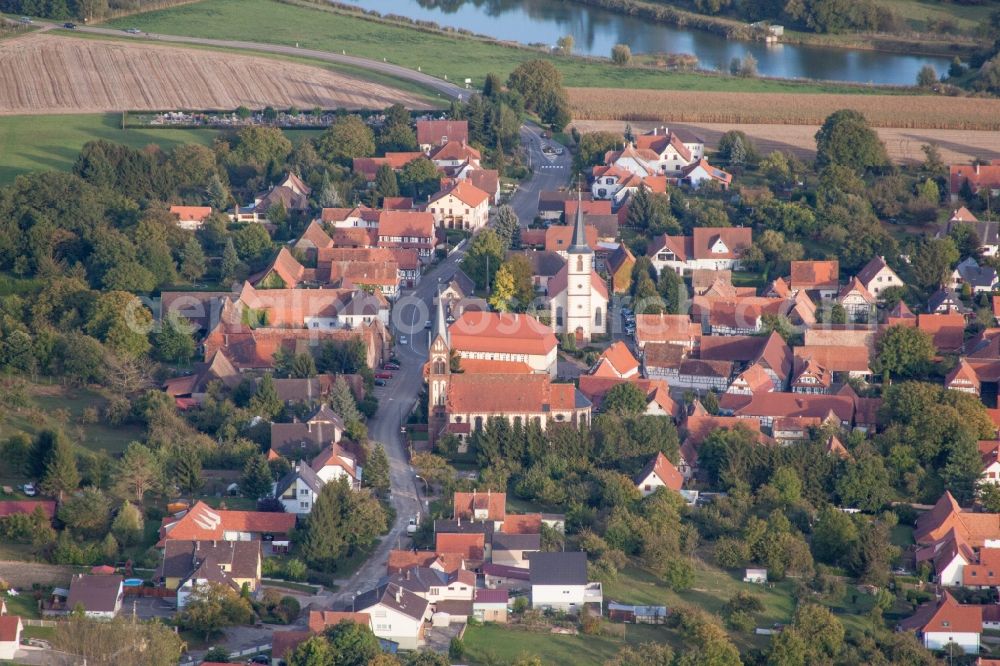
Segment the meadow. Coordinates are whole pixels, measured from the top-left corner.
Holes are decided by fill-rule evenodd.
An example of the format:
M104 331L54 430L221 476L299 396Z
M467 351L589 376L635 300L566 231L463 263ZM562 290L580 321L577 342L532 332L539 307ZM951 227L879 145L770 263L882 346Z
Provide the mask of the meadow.
M367 18L327 7L291 0L205 0L198 3L133 16L107 23L110 27L123 28L134 26L148 32L223 39L231 38L336 52L388 61L453 81L470 78L474 86L480 86L488 72L495 72L504 77L520 63L538 57L549 59L562 71L566 84L572 86L653 89L862 94L885 93L887 89L858 85L827 83L800 83L788 81L740 78L691 72L675 72L639 67L617 67L605 60L554 56L535 50L481 39L452 32L418 29L412 26Z

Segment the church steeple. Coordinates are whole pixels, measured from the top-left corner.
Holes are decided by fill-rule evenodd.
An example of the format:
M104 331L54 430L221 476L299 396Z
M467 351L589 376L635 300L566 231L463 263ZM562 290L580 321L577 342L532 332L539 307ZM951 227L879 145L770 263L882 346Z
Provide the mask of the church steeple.
M571 246L567 249L569 254L591 254L592 250L587 242L582 210L582 192L578 187L578 204L576 212L575 225Z
M450 343L443 301L439 287L437 298L437 305L436 316L432 333L431 339L434 340L439 336L443 338L446 344L450 347Z

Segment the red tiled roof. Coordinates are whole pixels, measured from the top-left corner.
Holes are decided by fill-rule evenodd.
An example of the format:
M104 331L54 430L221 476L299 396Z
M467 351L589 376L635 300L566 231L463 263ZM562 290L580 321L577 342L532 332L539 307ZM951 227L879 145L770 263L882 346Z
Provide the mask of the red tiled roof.
M602 352L601 358L609 363L611 368L620 376L625 376L637 372L639 368L639 363L629 349L625 343L619 340L615 342Z
M179 519L168 517L164 519L160 532L160 544L169 539L200 540L223 540L225 532L247 532L255 534L270 534L287 535L295 526L295 514L267 512L216 510L199 501Z
M569 411L575 408L575 387L570 384L552 384L547 374L520 375L516 374L461 374L452 375L448 384L446 402L449 413L463 414L476 413L497 415L506 414L537 414L550 411Z
M432 149L430 156L431 161L468 161L473 160L478 162L481 158L481 153L477 150L463 141L449 140L447 143L436 149Z
M409 197L396 196L398 197L385 197L382 201L382 206L384 210L411 210L413 207L413 199Z
M487 509L487 520L496 521L503 521L506 514L506 493L492 491L478 492L473 492L455 492L453 500L453 519L460 519L473 520L477 509Z
M1000 162L994 161L989 164L977 165L950 165L950 190L952 194L960 194L964 180L968 182L973 192L977 192L980 187L987 187L994 189L1000 188Z
M637 484L642 484L651 474L655 474L658 479L668 488L675 491L679 491L683 484L683 477L676 468L662 452L658 452L654 459L651 460L635 480Z
M836 288L839 280L839 262L835 259L830 261L795 261L791 262L790 284L792 289L805 289Z
M495 196L499 189L499 171L492 169L475 169L468 173L467 178L472 185L486 193L492 197Z
M952 222L977 222L978 220L974 214L965 207L963 206L958 209L954 210L949 221Z
M21 617L14 615L4 615L0 617L0 642L15 642L18 638L18 629L22 627Z
M449 326L449 334L452 348L460 352L481 352L516 353L545 356L557 347L557 340L552 330L530 315L471 311L465 311L456 321Z
M485 538L484 533L436 533L436 548L437 552L457 553L470 560L482 560L484 556Z
M480 189L468 181L464 180L459 182L454 186L447 190L442 191L433 196L428 203L429 205L449 195L453 196L460 201L473 208L477 207L485 202L489 200L489 194Z
M51 520L55 513L56 504L54 501L42 500L8 500L4 501L0 501L0 518L16 514L30 514L40 507L46 516Z
M383 210L378 217L378 231L379 237L416 237L422 239L429 239L434 237L434 219L432 214L419 211L411 211Z
M963 569L963 584L967 586L1000 586L1000 548L982 548L979 552L979 562L967 564Z
M863 346L831 345L803 345L792 349L794 357L798 359L811 359L832 372L870 372L870 353L868 348Z
M574 227L570 225L555 225L548 227L545 231L545 238L544 245L546 251L566 251L572 244L573 239ZM598 246L598 233L596 228L589 225L585 227L585 234L588 246L593 250L596 250Z
M541 514L507 514L502 525L500 531L507 534L537 534L541 533L542 518Z
M931 612L921 613L919 608L915 615L901 622L900 626L905 629L919 631L925 634L930 633L970 633L981 634L983 627L983 606L959 604L946 589L940 602L930 602L927 606Z
M1000 514L963 511L950 492L946 491L931 510L917 517L914 539L919 544L932 543L941 539L952 529L974 548L982 548L986 540L1000 539Z
M505 589L491 589L479 588L475 590L474 603L481 604L506 604L509 599L509 592Z
M463 568L464 558L460 553L441 553L433 551L392 550L389 554L387 565L387 573L392 574L407 570L413 567L431 567L434 563L438 564L445 573L451 573Z
M303 244L303 240L318 248L325 248L332 247L333 243L332 239L326 232L318 221L314 220L309 223L296 243L296 245Z
M936 349L940 351L955 351L962 348L964 341L965 318L960 313L950 313L946 314L918 314L917 324L918 328L931 336Z
M695 344L701 339L702 329L700 324L692 321L688 315L677 315L663 314L659 315L639 314L636 317L636 328L635 339L640 346L650 342L680 343L683 345L687 343Z
M579 390L585 396L598 408L607 394L614 386L623 383L630 383L640 389L646 397L647 404L654 400L671 415L675 416L680 413L680 409L669 396L669 387L666 382L659 380L646 379L635 376L629 378L611 377L592 375L580 375L579 380Z
M169 209L170 213L176 215L180 221L191 221L204 222L206 218L210 216L213 208L205 206L194 206L172 205Z
M311 631L292 630L284 630L272 632L272 655L280 659L285 657L299 645L307 640L314 635Z
M417 120L416 125L417 142L421 145L439 145L442 140L457 141L468 141L468 121L464 120Z
M366 626L371 626L371 614L364 612L343 612L323 610L322 611L310 610L308 618L308 626L310 631L314 633L319 633L328 627L336 625L343 621L347 621Z
M584 215L612 215L612 202L608 200L582 200L582 210ZM572 198L564 201L564 207L563 211L567 222L571 222L575 218L578 206L581 206L576 199ZM572 229L572 225L568 228Z

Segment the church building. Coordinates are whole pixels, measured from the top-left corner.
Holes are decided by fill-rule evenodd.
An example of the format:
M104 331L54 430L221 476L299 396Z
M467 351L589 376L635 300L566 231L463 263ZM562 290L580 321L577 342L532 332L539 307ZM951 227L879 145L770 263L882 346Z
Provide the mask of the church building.
M547 288L551 319L554 330L558 333L573 333L578 343L590 342L594 335L605 335L608 329L607 316L609 297L607 285L594 269L594 253L587 241L582 211L583 206L578 204L572 243L567 251L567 262L557 274L549 280Z

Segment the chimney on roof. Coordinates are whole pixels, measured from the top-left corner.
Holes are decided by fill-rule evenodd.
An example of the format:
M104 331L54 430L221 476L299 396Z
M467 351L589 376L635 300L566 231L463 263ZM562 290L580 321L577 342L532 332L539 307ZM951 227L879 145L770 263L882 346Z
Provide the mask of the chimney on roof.
M978 161L975 164L975 174L978 175L980 174L980 165Z
M654 127L652 133L653 136L657 136L658 132L658 127Z
M395 596L395 600L397 604L401 604L402 591L401 588L397 587L396 589Z

